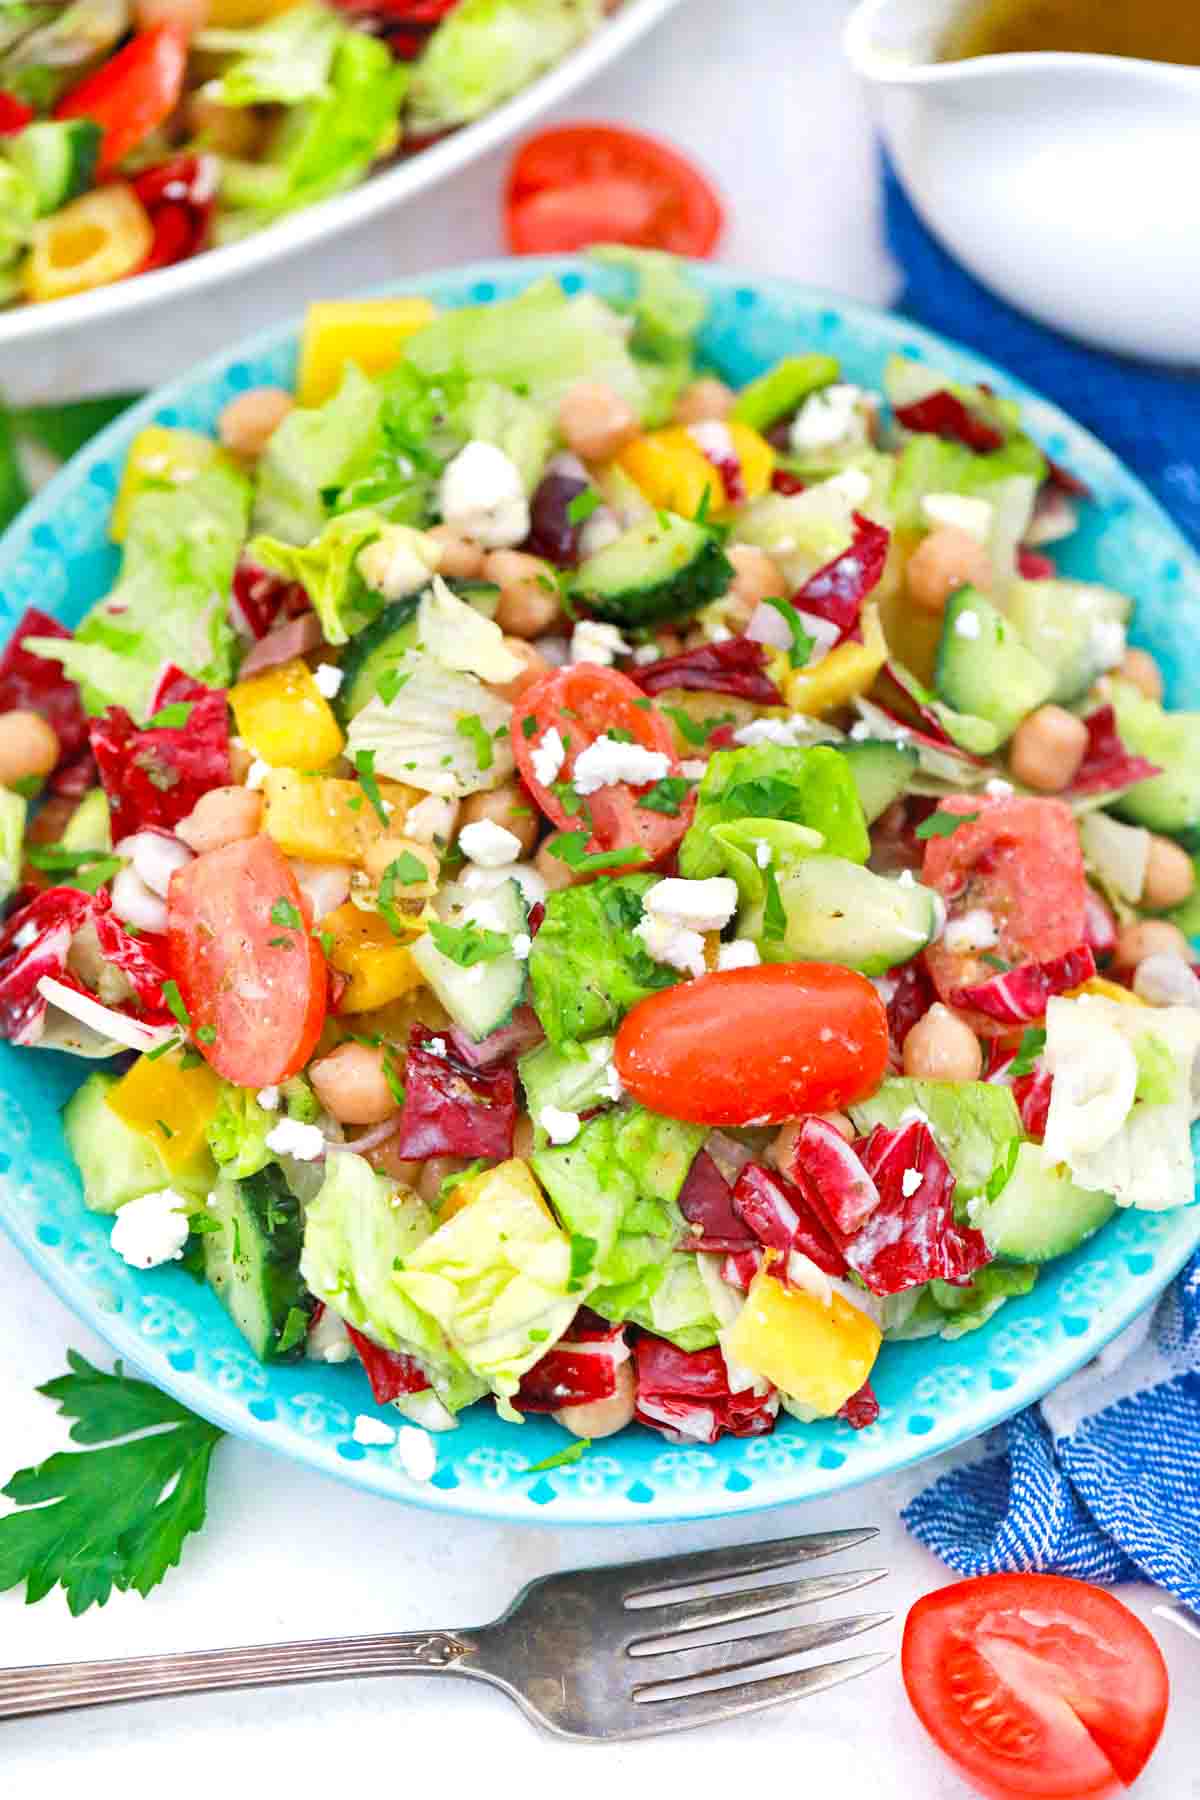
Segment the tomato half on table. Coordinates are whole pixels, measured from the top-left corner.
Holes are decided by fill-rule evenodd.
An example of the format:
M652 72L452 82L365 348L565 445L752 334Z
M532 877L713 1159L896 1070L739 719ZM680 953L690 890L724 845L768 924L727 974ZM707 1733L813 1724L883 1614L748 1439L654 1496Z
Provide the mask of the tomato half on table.
M871 983L855 971L829 964L773 964L706 975L660 992L638 1003L624 1018L617 1034L613 1059L623 1086L636 1101L655 1112L708 1125L779 1124L811 1113L839 1109L874 1092L887 1069L888 1031L885 1007Z
M1168 1703L1168 1675L1160 1649L1141 1621L1112 1594L1084 1582L1044 1574L991 1575L954 1584L921 1598L908 1614L902 1646L902 1672L909 1699L929 1734L977 1789L994 1800L1099 1800L1122 1792L1141 1773L1161 1734Z
M942 895L952 919L980 909L992 917L998 940L988 954L1014 966L1033 960L1049 961L1080 945L1086 939L1087 884L1076 823L1067 803L1051 798L1015 797L990 801L975 795L955 795L939 801L939 812L961 813L965 820L950 835L930 838L925 845L922 880ZM940 998L947 1001L956 989L994 977L995 966L973 952L948 950L943 940L925 950L926 963ZM1007 1028L973 1014L972 1022L991 1036Z
M237 1085L262 1088L290 1077L304 1066L320 1035L325 1016L327 985L324 959L307 926L298 885L286 859L270 837L259 835L198 856L172 876L168 897L169 960L199 1049L216 1072Z
M97 173L103 175L109 172L173 113L182 93L188 54L186 35L175 25L164 24L135 35L128 44L59 100L53 111L56 119L87 118L99 125L103 133Z
M704 174L678 152L651 137L614 126L584 123L549 129L530 140L518 150L510 168L504 205L509 249L519 254L577 250L598 242L617 242L698 257L710 255L725 224L721 202Z
M620 672L594 664L581 664L553 673L526 689L514 708L512 741L519 772L545 815L558 827L572 832L592 823L588 852L606 852L627 846L645 850L646 861L629 865L646 867L661 860L677 847L691 821L694 804L689 796L676 815L639 806L651 783L635 787L623 782L603 787L585 798L587 811L569 811L571 777L579 754L599 737L615 732L648 750L662 753L668 758L670 775L679 777L680 767L670 723L635 685ZM550 729L557 730L566 749L566 757L552 787L537 780L533 755Z

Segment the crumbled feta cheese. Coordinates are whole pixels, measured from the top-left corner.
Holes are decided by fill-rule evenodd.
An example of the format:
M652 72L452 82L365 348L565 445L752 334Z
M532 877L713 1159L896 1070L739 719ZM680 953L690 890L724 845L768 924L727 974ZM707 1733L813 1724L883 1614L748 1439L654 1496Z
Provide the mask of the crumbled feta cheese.
M259 791L264 787L267 778L271 771L271 765L256 756L252 761L246 775L245 786L248 790Z
M926 494L921 501L921 510L930 527L949 526L964 532L982 544L987 542L991 529L994 513L993 504L981 498L950 493Z
M623 783L639 786L658 781L670 773L670 758L663 752L647 750L640 744L624 742L604 734L587 746L576 759L572 779L575 790L583 798L607 786Z
M854 508L860 507L869 497L871 490L871 480L861 469L847 468L821 485L826 489L831 490L841 495Z
M701 932L722 930L733 916L738 904L737 884L730 877L714 877L703 880L690 880L672 877L657 882L644 896L643 904L647 914Z
M443 550L438 540L409 526L388 524L376 539L359 551L356 560L357 569L367 586L393 602L424 589L440 565Z
M180 1260L189 1234L188 1200L168 1187L126 1202L117 1212L112 1225L110 1241L114 1251L131 1267L147 1270L172 1260Z
M405 1472L412 1481L423 1483L428 1482L436 1471L437 1461L436 1449L432 1439L427 1431L418 1426L406 1425L400 1428L397 1453Z
M789 433L792 452L799 457L839 447L851 448L867 443L867 425L861 406L862 390L853 384L834 383L810 395L796 414Z
M530 531L530 513L519 468L503 450L481 440L472 440L446 465L439 487L439 506L444 524L489 548L511 547L523 541Z
M984 792L989 798L1002 799L1011 797L1015 791L1013 784L1002 778L989 778L984 785Z
M12 947L16 950L24 950L34 943L39 935L39 927L33 921L29 921L15 933Z
M257 1092L256 1098L258 1106L266 1111L277 1111L280 1104L280 1090L278 1085L271 1085L263 1088Z
M581 1126L580 1115L576 1112L559 1108L549 1104L542 1108L539 1114L539 1122L553 1145L563 1145L571 1142L578 1136Z
M980 618L976 612L968 610L959 613L955 620L954 627L955 634L969 640L976 640L980 638L982 628Z
M735 939L719 946L717 958L717 971L725 971L758 966L762 960L757 945L750 939Z
M786 719L770 718L756 719L736 729L733 734L734 742L742 746L770 743L784 747L793 747L813 741L814 720L804 715L796 714Z
M765 869L770 866L773 858L773 851L771 845L766 840L755 840L755 861L758 869Z
M361 1414L355 1418L352 1435L355 1442L365 1446L391 1446L396 1444L398 1434L396 1429L369 1415Z
M300 1161L315 1161L324 1154L326 1147L325 1137L317 1125L307 1124L288 1118L283 1118L267 1134L265 1140L266 1147L279 1155L289 1155Z
M459 833L458 844L467 858L478 866L494 868L510 863L519 858L522 847L520 839L512 832L492 820L484 818L465 825Z
M916 1168L909 1168L903 1171L901 1182L901 1190L904 1197L908 1198L915 1194L922 1185L924 1177L921 1171Z
M572 664L587 663L611 667L617 656L629 653L629 646L615 625L591 619L581 619L575 624L570 645L570 657Z
M459 884L470 892L482 894L495 891L510 879L516 881L527 904L532 906L545 901L548 889L544 878L532 863L521 862L490 869L471 864L464 866L459 876Z
M523 962L528 960L532 945L532 937L527 933L516 933L511 940L512 953L516 960Z
M404 835L418 843L431 844L440 838L443 844L450 842L458 814L458 801L432 793L409 809L405 816Z
M623 1097L625 1090L615 1065L611 1062L606 1065L600 1084L600 1092L603 1097L618 1103Z
M849 736L853 741L862 742L870 738L872 734L871 728L867 721L859 719L850 728Z
M1117 667L1122 661L1126 652L1126 633L1123 625L1118 620L1098 619L1092 622L1089 633L1089 649L1093 659L1100 670L1107 671Z
M428 1039L423 1047L428 1054L441 1058L445 1058L447 1054L447 1047L446 1040L438 1035Z
M982 908L974 908L946 925L942 940L946 948L955 954L973 951L989 949L997 943L998 935L995 920L990 912Z
M342 685L344 677L343 672L338 666L327 662L318 663L314 673L314 681L323 698L331 699L337 695Z
M639 666L645 666L662 659L663 652L657 643L647 642L636 647L633 653L633 662Z
M680 769L683 776L690 780L697 781L703 778L707 770L707 761L702 758L689 758L681 760Z
M556 780L565 762L566 749L557 727L550 727L533 747L531 753L531 763L534 777L542 787L549 787Z
M670 919L647 914L634 929L634 934L642 941L653 960L663 963L693 977L705 974L704 939L699 932L682 926Z
M906 887L912 887L916 885L916 878L913 870L907 868L900 871L898 878L898 885Z

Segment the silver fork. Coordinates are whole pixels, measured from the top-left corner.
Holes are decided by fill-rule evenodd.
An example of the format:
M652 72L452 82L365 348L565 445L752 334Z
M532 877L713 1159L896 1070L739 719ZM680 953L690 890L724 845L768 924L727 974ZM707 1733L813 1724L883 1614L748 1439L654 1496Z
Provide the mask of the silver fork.
M755 1544L548 1575L528 1584L501 1618L478 1629L395 1634L253 1646L116 1660L0 1669L0 1717L16 1717L160 1696L383 1675L446 1674L483 1680L507 1693L535 1723L572 1740L615 1741L697 1726L791 1701L861 1675L888 1660L887 1654L869 1654L701 1689L696 1686L846 1640L891 1619L887 1611L698 1640L699 1634L836 1598L883 1577L885 1569L859 1570L753 1586L754 1577L866 1543L878 1534L871 1528L826 1532ZM718 1582L739 1584L706 1595L691 1591Z

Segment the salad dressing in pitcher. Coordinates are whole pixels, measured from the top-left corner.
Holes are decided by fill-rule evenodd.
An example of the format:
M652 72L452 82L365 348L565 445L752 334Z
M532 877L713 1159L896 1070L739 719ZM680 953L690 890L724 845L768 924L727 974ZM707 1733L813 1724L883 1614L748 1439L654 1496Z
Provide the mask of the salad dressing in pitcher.
M937 51L940 61L956 61L997 54L1054 51L1133 58L1185 65L1200 65L1200 8L1191 0L1072 0L973 0L948 29Z

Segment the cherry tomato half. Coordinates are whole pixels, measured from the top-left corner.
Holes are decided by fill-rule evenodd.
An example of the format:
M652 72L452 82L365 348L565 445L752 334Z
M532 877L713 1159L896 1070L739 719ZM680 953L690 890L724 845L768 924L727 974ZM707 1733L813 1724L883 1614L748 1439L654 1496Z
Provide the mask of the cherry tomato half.
M597 242L617 242L698 257L711 255L725 223L720 199L706 177L677 151L650 137L612 125L582 124L551 128L528 141L518 151L510 168L506 196L506 229L510 249L519 254L577 250Z
M97 174L107 174L174 111L182 92L188 52L186 35L176 25L164 24L134 36L122 49L66 94L53 109L57 119L88 118L100 126L103 132Z
M197 1047L217 1073L239 1086L264 1087L288 1078L304 1066L320 1035L325 1016L327 984L324 959L304 919L300 891L288 862L271 838L262 834L198 856L172 876L168 897L168 938L170 968L189 1015Z
M655 1112L710 1125L778 1124L811 1113L839 1109L873 1092L886 1072L888 1049L887 1013L873 985L854 970L822 963L768 965L705 975L649 997L635 1006L620 1024L613 1060L623 1084L634 1099Z
M690 824L695 805L689 796L675 815L638 806L648 787L622 783L602 788L587 797L587 812L569 812L556 788L568 787L578 755L597 738L616 729L644 748L667 755L670 775L680 775L671 725L629 678L610 668L584 663L548 675L526 689L515 704L512 741L519 772L550 822L568 831L584 828L590 816L592 831L588 852L608 851L625 846L644 848L649 863L658 862L677 846ZM542 784L534 772L534 752L549 729L557 729L568 752L553 787Z
M962 1581L921 1598L908 1614L902 1646L902 1672L909 1699L927 1731L973 1785L992 1800L1098 1800L1124 1791L1145 1766L1161 1734L1168 1703L1168 1675L1160 1650L1142 1622L1112 1594L1081 1581L1039 1574L1003 1574Z

